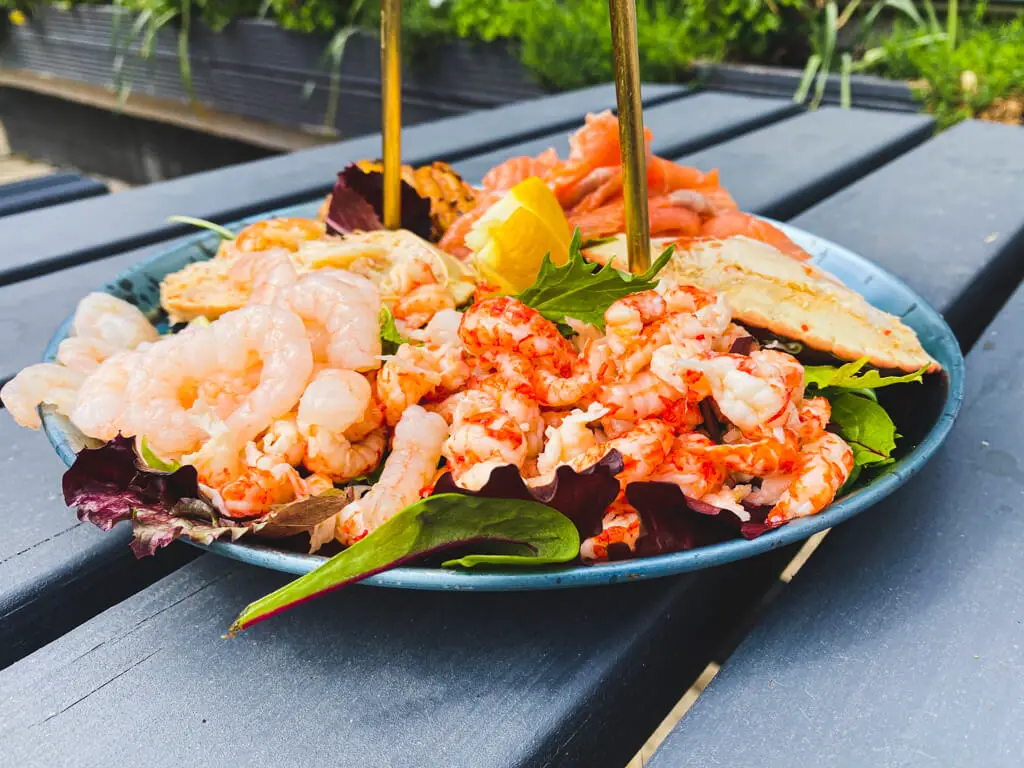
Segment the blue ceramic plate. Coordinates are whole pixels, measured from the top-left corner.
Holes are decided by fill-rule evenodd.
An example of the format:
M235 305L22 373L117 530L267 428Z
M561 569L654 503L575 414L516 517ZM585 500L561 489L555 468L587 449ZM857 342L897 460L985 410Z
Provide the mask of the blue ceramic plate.
M923 388L916 387L904 401L887 404L903 435L898 460L869 483L836 502L817 516L801 519L751 540L738 539L684 552L592 566L575 565L528 570L484 571L404 567L374 576L363 583L379 586L419 589L481 590L496 591L565 588L660 577L714 566L749 557L808 538L871 507L900 487L926 463L948 434L961 404L964 382L963 360L957 341L941 316L901 281L868 260L834 244L784 224L775 223L813 256L813 261L865 296L870 303L902 318L917 333L925 349L943 366L944 374L930 377ZM159 280L190 263L212 257L219 240L213 235L205 234L190 239L123 272L103 289L135 304L155 320L159 320ZM273 547L273 543L244 539L238 542L216 542L204 548L211 552L262 567L298 574L309 572L324 562L326 558ZM43 414L44 430L63 461L69 465L84 442L81 434L65 419L51 412ZM314 216L317 204L308 204L261 215L251 221L277 216ZM67 336L71 318L67 318L46 349L46 360L54 360L58 343ZM250 221L245 221L231 228L238 230ZM904 388L884 389L887 394Z

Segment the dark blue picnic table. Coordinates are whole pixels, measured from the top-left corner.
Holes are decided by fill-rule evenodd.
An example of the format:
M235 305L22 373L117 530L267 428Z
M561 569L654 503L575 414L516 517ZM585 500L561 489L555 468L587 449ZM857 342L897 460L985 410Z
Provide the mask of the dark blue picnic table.
M994 323L968 359L969 394L960 423L934 464L886 503L830 533L792 584L780 590L779 575L796 552L794 546L726 566L649 582L545 593L457 594L354 587L299 608L229 641L220 637L239 608L288 579L175 544L155 560L132 562L122 533L102 534L77 522L58 497L60 466L43 437L0 423L0 692L0 766L98 765L591 766L622 768L710 661L729 662L654 757L653 765L1017 765L1023 752L1021 635L1024 618L1019 513L1024 504L1020 459L1023 295L1009 300L1024 273L1024 131L969 122L935 138L929 117L829 108L806 114L786 101L659 86L644 92L656 153L708 169L716 167L743 208L791 221L874 259L943 310L966 350ZM51 332L85 292L184 233L165 217L183 213L223 222L322 195L346 162L379 155L378 140L370 137L0 220L0 380L38 358ZM585 113L614 106L613 90L608 85L408 129L404 148L406 161L451 160L472 182L503 158L558 145Z

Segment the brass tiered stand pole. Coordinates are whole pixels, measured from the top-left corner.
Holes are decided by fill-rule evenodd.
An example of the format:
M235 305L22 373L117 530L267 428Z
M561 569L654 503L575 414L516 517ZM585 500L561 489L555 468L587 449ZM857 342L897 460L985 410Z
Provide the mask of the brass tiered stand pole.
M398 229L401 225L401 207L400 203L401 181L401 0L381 0L381 49L382 105L383 183L383 224L388 229Z
M645 147L639 72L635 0L609 0L613 49L615 81L618 110L629 270L634 273L645 271L650 265L650 246Z

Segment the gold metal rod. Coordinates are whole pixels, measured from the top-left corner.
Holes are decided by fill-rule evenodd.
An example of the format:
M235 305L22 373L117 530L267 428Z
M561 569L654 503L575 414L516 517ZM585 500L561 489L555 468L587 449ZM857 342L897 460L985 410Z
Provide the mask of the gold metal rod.
M650 245L645 148L639 70L635 0L609 0L620 139L629 270L634 273L645 271L650 265Z
M383 225L390 230L399 229L401 224L401 0L381 0L381 51L383 174Z

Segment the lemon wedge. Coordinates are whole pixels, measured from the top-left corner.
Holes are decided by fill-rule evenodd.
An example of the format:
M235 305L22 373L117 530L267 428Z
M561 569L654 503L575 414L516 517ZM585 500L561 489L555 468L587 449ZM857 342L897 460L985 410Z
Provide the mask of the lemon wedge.
M502 290L511 293L520 292L530 287L536 278L545 254L549 254L553 263L560 266L567 262L571 232L563 210L551 190L539 178L529 178L514 187L479 219L465 238L466 244L474 253L473 260L481 278Z

